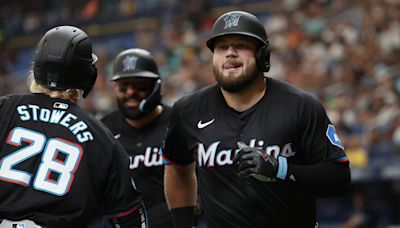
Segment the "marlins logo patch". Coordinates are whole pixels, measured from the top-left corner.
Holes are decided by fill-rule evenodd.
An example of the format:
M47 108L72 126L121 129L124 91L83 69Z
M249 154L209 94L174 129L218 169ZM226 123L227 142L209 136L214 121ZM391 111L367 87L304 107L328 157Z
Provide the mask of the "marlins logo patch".
M238 25L240 17L241 17L241 15L236 13L233 13L228 15L224 18L225 24L224 29L227 29L232 27L236 27Z
M136 63L138 58L135 56L126 56L122 63L123 63L123 71L128 71L132 70L136 68Z
M333 125L331 124L329 124L326 132L326 135L332 144L337 146L343 149L344 151L344 148L339 138Z

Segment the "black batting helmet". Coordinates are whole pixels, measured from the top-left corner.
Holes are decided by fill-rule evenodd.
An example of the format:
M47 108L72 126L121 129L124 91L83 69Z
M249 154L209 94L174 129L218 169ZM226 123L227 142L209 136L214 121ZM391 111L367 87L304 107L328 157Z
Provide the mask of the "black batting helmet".
M118 54L114 62L113 69L113 75L112 80L114 81L122 78L137 77L141 77L159 79L160 77L157 65L151 53L146 50L138 48L134 48L132 49L128 49Z
M95 83L97 76L97 70L95 66L97 58L92 52L92 47L91 42L87 34L77 27L69 26L60 26L49 30L45 34L41 39L38 44L34 58L34 64L33 69L35 81L46 88L58 90L75 89L81 89L84 91L83 96L85 99Z
M161 80L157 65L154 58L149 51L143 49L137 48L131 48L133 49L128 49L119 53L115 59L113 66L113 75L111 80L116 81L120 79L126 78L137 77L153 79L156 80L152 91L148 97L141 101L139 108L142 113L148 113L154 110L161 100Z
M211 37L207 40L206 44L208 48L212 51L214 51L214 43L216 38L221 36L237 34L252 37L259 41L261 45L259 50L257 51L256 56L257 66L264 72L268 72L270 67L270 49L268 40L267 35L265 29L263 25L256 16L247 12L241 11L232 11L224 14L217 18L214 24L212 29L212 33Z

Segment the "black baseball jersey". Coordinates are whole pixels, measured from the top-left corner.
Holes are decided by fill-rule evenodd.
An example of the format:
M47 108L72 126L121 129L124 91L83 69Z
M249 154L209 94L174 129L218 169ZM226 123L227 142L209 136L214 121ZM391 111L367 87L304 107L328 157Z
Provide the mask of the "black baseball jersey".
M127 154L111 133L102 123L73 103L67 100L51 98L43 94L27 94L25 95L11 95L0 98L0 127L1 131L0 158L0 218L17 221L27 219L43 225L51 223L55 224L59 221L75 222L80 225L92 223L104 216L115 218L129 214L141 206L141 195L135 188L128 169L129 160Z
M330 160L340 162L346 159L342 146L324 109L312 96L281 81L267 78L267 87L265 95L259 102L249 109L243 112L238 112L228 106L225 101L218 85L210 86L180 100L173 107L163 152L163 156L166 163L184 164L197 163L199 193L208 227L314 227L316 220L316 197L300 188L295 183L288 181L280 181L272 183L261 182L251 178L247 180L238 179L236 167L233 163L234 154L238 152L237 142L241 141L253 147L263 147L268 154L275 156L285 156L289 163L304 165L319 163Z
M111 131L128 153L130 160L130 165L131 173L136 183L138 189L143 195L143 200L147 210L148 221L149 227L172 227L172 222L165 198L163 186L164 167L160 153L159 154L165 136L171 109L170 107L164 105L162 114L148 124L140 128L133 127L126 122L124 116L118 111L113 112L101 119L101 120Z

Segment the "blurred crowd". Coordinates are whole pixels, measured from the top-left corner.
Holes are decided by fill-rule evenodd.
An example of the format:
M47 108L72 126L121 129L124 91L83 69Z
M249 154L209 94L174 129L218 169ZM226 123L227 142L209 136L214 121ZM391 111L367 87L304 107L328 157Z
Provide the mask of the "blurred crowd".
M323 102L330 118L338 130L353 168L380 167L390 164L400 165L400 0L247 0L188 0L184 1L172 0L39 0L32 1L2 0L0 4L1 19L0 46L0 95L26 91L24 80L30 69L34 46L27 47L9 46L10 42L16 37L23 37L39 34L50 28L60 24L69 24L91 28L95 26L105 26L112 22L136 20L151 21L153 26L132 26L131 32L121 28L121 33L99 34L93 35L94 51L99 57L98 69L99 75L94 91L82 104L95 115L100 117L114 109L114 100L109 81L112 71L112 60L117 53L125 48L138 47L150 50L158 62L163 80L163 102L171 104L182 96L214 82L210 64L211 52L205 47L205 41L210 34L210 30L214 20L222 12L235 9L247 10L258 16L265 25L272 48L271 61L271 71L265 75L292 83L310 92ZM348 220L342 227L359 227L354 225L366 220L359 216ZM354 210L363 202L363 194L357 191L353 198ZM400 174L392 176L395 184L400 178ZM395 217L390 221L400 223Z

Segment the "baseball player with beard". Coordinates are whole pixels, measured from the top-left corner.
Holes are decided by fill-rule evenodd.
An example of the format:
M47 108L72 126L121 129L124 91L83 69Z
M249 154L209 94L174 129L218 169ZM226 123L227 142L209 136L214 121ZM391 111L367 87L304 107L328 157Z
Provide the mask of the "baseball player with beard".
M91 41L85 32L74 26L60 26L47 31L38 44L33 63L33 70L29 77L30 94L0 96L0 128L2 133L0 139L0 227L90 227L142 227L146 226L141 194L136 189L128 169L129 159L123 148L103 124L76 104L79 98L87 96L95 83L97 76L96 64L97 58L92 52Z
M147 50L136 48L126 50L117 55L113 65L113 74L112 78L118 109L100 120L110 129L114 136L123 146L128 153L130 158L130 166L131 173L136 182L138 188L142 193L148 216L148 222L150 227L157 228L165 228L172 227L172 220L166 202L163 187L164 166L159 152L165 135L171 108L168 106L161 104L161 80L157 65L153 57Z
M311 95L284 82L263 75L270 69L270 51L269 42L263 25L254 15L241 11L232 11L222 15L214 23L211 36L206 44L213 54L212 60L213 70L217 84L206 87L191 95L184 97L174 104L163 150L163 156L166 164L165 171L165 189L167 200L177 227L191 227L193 223L193 210L198 190L208 228L224 227L251 228L260 227L317 227L316 204L317 197L340 196L347 192L350 182L350 173L348 160L337 134L322 105Z

